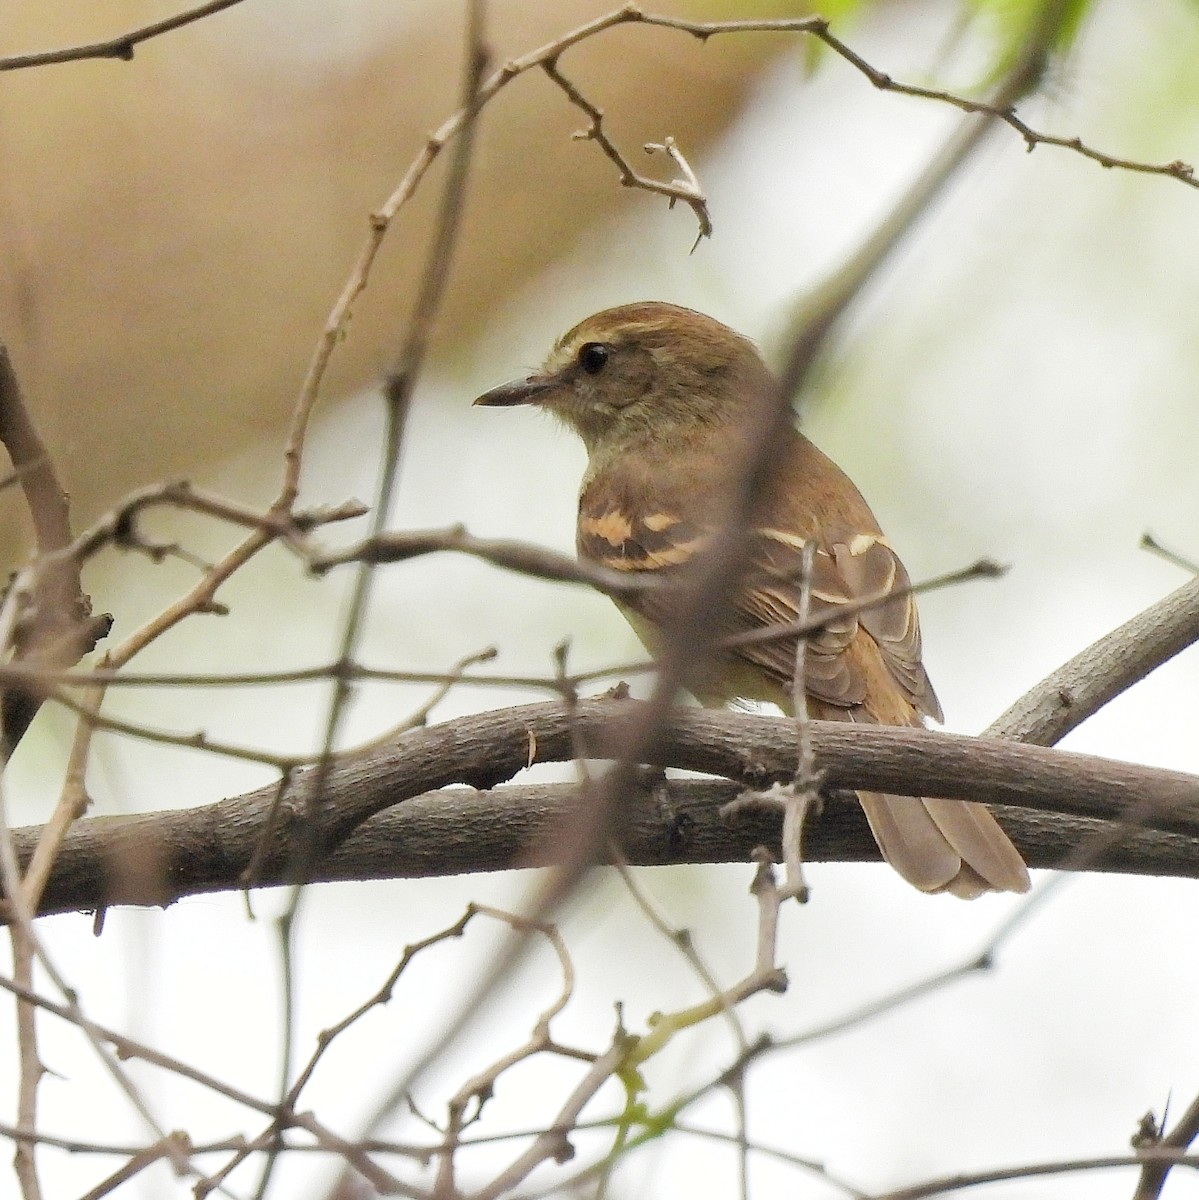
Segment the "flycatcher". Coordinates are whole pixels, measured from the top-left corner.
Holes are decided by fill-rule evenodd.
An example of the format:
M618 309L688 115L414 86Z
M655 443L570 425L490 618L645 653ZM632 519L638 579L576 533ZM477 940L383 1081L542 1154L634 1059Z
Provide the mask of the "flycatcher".
M535 405L557 415L582 437L590 458L579 498L577 547L581 558L621 572L677 573L700 552L721 520L750 431L759 423L754 407L778 387L751 341L708 316L666 303L644 302L613 308L588 317L559 339L540 371L486 392L474 403L488 406ZM941 721L941 710L922 663L920 630L907 574L856 487L840 469L799 432L790 428L746 533L748 566L727 607L712 623L722 638L792 622L800 615L804 548L812 544L808 614L832 619L807 640L803 680L808 714L813 718L898 725L922 725L924 715ZM970 898L988 890L1025 892L1030 884L1024 861L987 808L976 802L860 793L860 800L883 857L915 888ZM771 701L791 714L797 643L794 637L740 644L717 653L717 663L695 690L704 704L724 704L736 698ZM652 649L654 628L668 620L658 588L622 600L620 608ZM892 591L894 597L858 613L843 610L857 600Z

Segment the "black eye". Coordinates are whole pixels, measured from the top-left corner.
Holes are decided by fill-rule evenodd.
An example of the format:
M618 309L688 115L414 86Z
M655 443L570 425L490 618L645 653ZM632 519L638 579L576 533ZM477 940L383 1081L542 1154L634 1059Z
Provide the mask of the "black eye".
M586 343L578 352L577 361L585 372L591 375L595 375L602 371L609 359L611 351L609 347L600 343Z

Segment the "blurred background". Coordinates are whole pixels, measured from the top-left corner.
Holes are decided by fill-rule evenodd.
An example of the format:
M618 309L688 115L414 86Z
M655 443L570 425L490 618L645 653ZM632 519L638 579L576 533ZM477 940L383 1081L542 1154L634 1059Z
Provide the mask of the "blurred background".
M0 328L84 525L134 487L178 474L248 503L268 503L279 482L283 431L319 333L381 202L455 103L463 28L457 4L252 0L140 47L132 62L74 63L0 74ZM999 129L903 244L843 327L802 405L805 430L855 478L917 580L989 555L1012 565L1004 579L935 593L922 601L927 664L953 731L976 732L1067 657L1185 580L1183 571L1137 548L1142 531L1199 557L1195 314L1199 309L1199 192L1177 180L1111 170ZM471 411L477 393L537 364L557 335L591 310L635 299L658 298L709 311L779 354L795 301L859 247L961 119L948 106L878 93L851 67L790 35L738 34L701 42L662 29L614 29L562 57L562 70L605 110L608 131L641 170L671 174L639 147L674 135L708 192L715 237L696 247L693 214L621 187L596 146L570 139L585 121L538 72L515 81L484 113L462 240L403 450L396 527L448 524L571 550L582 447L538 413ZM1124 1152L1143 1112L1181 1111L1199 1089L1199 970L1193 882L1093 876L1073 880L1006 945L995 970L847 1033L768 1059L750 1078L750 1134L873 1193L946 1172ZM98 939L85 915L42 921L42 936L90 1014L265 1097L277 1087L280 991L272 922L279 896L186 899L168 911L112 911ZM968 905L919 896L878 866L812 866L813 903L787 914L783 950L790 992L750 1003L746 1020L785 1038L971 955L1022 901L994 896ZM575 670L640 657L634 638L606 599L443 556L379 571L361 657L376 666L433 671L493 643L498 672L552 674L552 648L568 637ZM1138 161L1199 161L1199 12L1189 0L1087 3L1039 94L1019 110L1032 125ZM455 920L469 900L519 907L536 882L530 872L493 877L318 887L307 894L296 936L298 1054L381 984L406 945ZM304 504L371 498L380 464L381 406L373 387L401 344L443 177L443 162L395 224L328 379L303 478ZM298 560L277 549L222 591L230 616L196 618L137 659L137 670L261 671L328 662L338 641L347 579L309 580ZM823 9L856 52L899 79L978 94L1010 51L1028 6L903 0ZM698 1000L699 987L607 877L563 918L581 982L558 1036L600 1047L618 999L633 1031L655 1010ZM481 968L487 935L436 950L385 1012L371 1014L317 1072L306 1103L348 1136ZM114 690L112 714L285 751L313 750L327 714L323 687L252 691ZM269 781L272 773L245 763L100 737L88 780L98 813L202 804ZM1195 772L1198 659L1192 649L1112 704L1068 739L1070 748ZM754 949L748 866L640 871L639 876L726 979L747 970ZM42 1020L46 1130L126 1143L146 1136L73 1030ZM466 1074L521 1040L558 985L551 958L535 956L415 1096L431 1115ZM730 1146L679 1135L638 1152L615 1177L612 1195L736 1194L736 1157ZM46 2L5 13L0 55L94 40L168 14L165 4ZM89 568L87 586L124 637L196 580L190 566L108 555ZM60 788L71 722L44 711L11 767L4 799L13 825L44 820ZM258 1128L225 1100L129 1063L161 1123L200 1140ZM495 1L487 13L495 61L525 53L610 6ZM723 1028L702 1031L647 1072L658 1101L716 1072L735 1055ZM530 1128L574 1076L553 1065L519 1071L496 1102L499 1124ZM1126 1171L991 1185L992 1197L1128 1197L1134 1177ZM347 743L388 728L425 699L424 689L376 688L358 694L345 727ZM823 1198L847 1193L765 1156L753 1160L753 1194ZM115 1164L45 1149L39 1157L52 1195L80 1194ZM156 516L147 526L212 559L236 540L211 522ZM321 1196L330 1164L298 1154L282 1164L277 1195ZM786 4L662 3L663 10L704 19L794 14ZM457 688L434 719L538 697L510 690ZM0 495L9 562L22 561L26 517L12 489ZM116 1192L123 1198L191 1194L164 1169ZM0 1121L13 1118L12 1056L0 1055ZM718 1094L694 1120L730 1130L730 1103ZM1196 1178L1174 1172L1164 1195L1199 1196ZM479 1179L512 1151L480 1152ZM232 1176L232 1195L253 1194L253 1173Z

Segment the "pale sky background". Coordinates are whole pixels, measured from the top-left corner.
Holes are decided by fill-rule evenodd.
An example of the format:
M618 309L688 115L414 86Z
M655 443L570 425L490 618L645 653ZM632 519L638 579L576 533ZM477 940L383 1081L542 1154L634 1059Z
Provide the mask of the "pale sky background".
M1064 659L1185 580L1181 572L1136 548L1142 530L1198 556L1194 315L1199 309L1199 194L1174 181L1124 175L1001 132L907 243L851 325L805 415L805 430L857 480L916 579L990 555L1012 565L1006 578L931 595L921 602L928 667L954 731L976 732ZM1095 877L1072 880L1002 951L996 969L843 1035L766 1060L750 1077L750 1136L813 1160L865 1191L899 1186L933 1175L1050 1159L1123 1153L1143 1111L1179 1113L1199 1089L1199 971L1194 882ZM536 364L556 335L590 310L638 298L660 298L704 309L774 349L788 301L860 241L956 119L938 106L877 94L838 62L805 80L798 55L778 63L725 143L696 165L710 195L717 236L690 255L692 217L639 194L497 313L465 361L441 364L423 380L405 449L396 523L414 528L463 520L472 531L570 549L582 447L536 412L472 412L473 395ZM165 911L113 911L99 940L84 915L48 919L40 930L91 1014L263 1096L275 1089L278 983L269 919L280 898L258 894L250 921L241 896L188 899ZM745 1006L746 1023L784 1038L965 958L1024 902L997 896L966 904L918 895L881 866L812 866L813 902L786 914L781 952L792 988ZM499 671L551 671L551 649L569 636L575 668L636 657L636 642L607 600L443 556L379 573L364 659L431 670L493 642ZM1199 160L1199 30L1192 7L1110 0L1028 119L1135 158ZM529 874L314 888L305 900L299 939L298 1053L381 984L406 945L457 919L468 900L519 907L537 881ZM579 994L556 1028L561 1039L602 1047L618 1000L633 1031L656 1009L698 1000L697 984L606 876L563 919L579 975ZM320 1068L306 1103L347 1135L470 983L491 936L440 947ZM235 614L217 630L222 661L246 670L318 661L334 643L340 586L311 582L282 554L249 572L225 595ZM1115 702L1067 741L1076 750L1199 772L1195 719L1199 661L1193 649ZM309 746L323 715L310 690L269 694L122 693L113 709L166 725L291 748ZM98 812L201 803L263 783L266 773L241 764L106 741L93 778ZM639 876L727 980L748 967L754 937L748 866L641 871ZM145 1134L92 1062L77 1033L43 1021L46 1065L67 1075L42 1084L46 1129L134 1142ZM558 984L552 961L540 953L418 1092L432 1116L458 1081L521 1038ZM613 1196L735 1195L735 1157L730 1148L679 1135L638 1153L615 1177ZM312 501L372 494L379 403L367 395L324 415L306 466ZM129 1066L165 1128L185 1128L196 1141L260 1127L224 1102L136 1063ZM851 41L867 57L918 78L942 12L932 4L868 24ZM712 1026L650 1064L651 1098L660 1102L729 1061L727 1030ZM1132 1194L1126 1171L990 1185L987 1200L1107 1200ZM497 1121L522 1128L567 1088L574 1072L554 1066L516 1071L495 1100ZM213 628L197 622L140 662L142 669L211 667ZM753 1195L823 1198L843 1194L805 1174L756 1157ZM18 761L7 797L14 823L38 819L55 780ZM365 737L423 694L380 689L355 702L349 728ZM76 1195L98 1177L96 1162L43 1151L49 1195ZM257 496L274 442L252 447L207 484ZM278 1195L318 1197L329 1165L297 1154L282 1163ZM534 697L462 688L440 708L438 718ZM116 1194L122 1198L189 1194L163 1170ZM182 568L126 602L150 612L188 575ZM720 1096L689 1115L696 1123L732 1129ZM1199 1179L1175 1171L1165 1197L1199 1197ZM12 1112L11 1063L0 1061L0 1117ZM250 1195L255 1177L239 1175L231 1191Z

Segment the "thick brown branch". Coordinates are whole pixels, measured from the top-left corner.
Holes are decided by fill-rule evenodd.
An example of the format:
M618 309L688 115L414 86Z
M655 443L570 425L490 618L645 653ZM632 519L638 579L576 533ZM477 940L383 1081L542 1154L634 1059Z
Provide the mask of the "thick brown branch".
M588 700L571 708L555 702L484 713L408 734L394 746L350 759L328 773L320 812L324 847L312 877L322 879L449 874L555 861L563 849L544 837L579 795L574 788L487 790L519 773L534 750L537 762L570 760L577 737L599 759L619 748L626 722L644 720L644 705L633 701ZM1097 827L1136 809L1149 817L1095 864L1105 869L1199 876L1199 777L1051 750L913 729L873 728L813 722L813 743L830 785L977 799L1010 806L1004 820L1032 865L1050 866ZM125 903L167 903L184 895L239 887L277 793L273 786L202 808L78 822L67 838L42 902L46 912ZM727 825L718 810L744 784L759 786L794 773L794 729L787 720L697 709L676 710L650 757L663 764L725 775L738 783L689 782L672 785L673 810L630 796L623 851L635 863L744 861L753 846L777 839L777 827L767 814L743 814ZM855 805L834 803L812 827L807 850L812 859L873 860L878 854ZM287 793L284 811L255 883L282 883L310 777L302 773ZM16 833L21 852L36 838L36 829ZM456 783L470 786L424 795Z
M1019 699L986 730L989 736L1045 745L1054 744L1115 697L1199 639L1199 579L1188 582L1083 650Z

